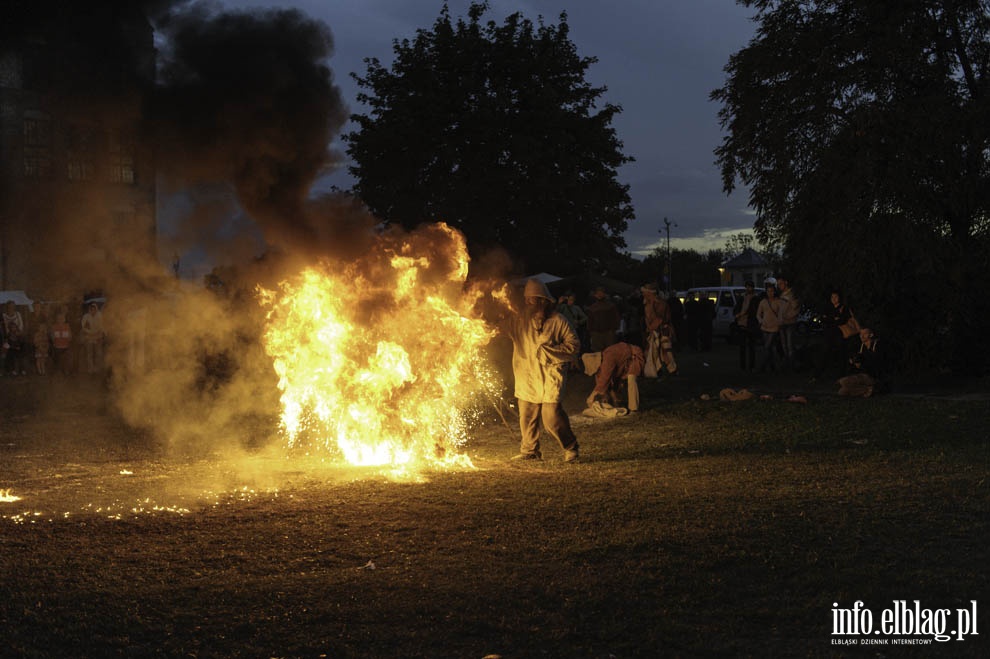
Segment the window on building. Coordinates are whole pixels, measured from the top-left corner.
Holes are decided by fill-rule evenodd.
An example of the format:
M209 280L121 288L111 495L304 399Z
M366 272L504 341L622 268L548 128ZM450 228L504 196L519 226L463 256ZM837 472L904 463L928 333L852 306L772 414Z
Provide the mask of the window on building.
M117 210L112 213L112 217L115 228L120 229L126 228L135 225L135 213L131 210Z
M66 138L67 158L67 176L70 181L89 181L93 179L95 171L95 151L96 143L95 130L89 126L72 125L67 128Z
M24 176L30 178L48 178L51 173L51 122L48 118L34 117L26 117L23 121L23 142Z
M0 87L19 89L22 84L22 62L19 54L12 52L0 53Z
M53 76L53 56L50 49L42 47L35 49L29 49L24 52L22 62L22 89L36 91L45 91L51 88Z
M135 161L136 145L133 135L122 131L114 130L110 132L109 153L109 182L133 185L136 181Z

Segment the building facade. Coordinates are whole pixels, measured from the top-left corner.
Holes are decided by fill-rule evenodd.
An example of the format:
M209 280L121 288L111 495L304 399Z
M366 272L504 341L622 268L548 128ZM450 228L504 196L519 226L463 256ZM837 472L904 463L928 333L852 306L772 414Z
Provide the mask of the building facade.
M0 44L0 290L23 289L35 300L68 300L109 286L115 277L125 277L138 259L155 258L156 193L153 151L141 137L146 103L154 82L155 52L152 27L132 3L62 3L41 1L0 10L0 22L6 23Z

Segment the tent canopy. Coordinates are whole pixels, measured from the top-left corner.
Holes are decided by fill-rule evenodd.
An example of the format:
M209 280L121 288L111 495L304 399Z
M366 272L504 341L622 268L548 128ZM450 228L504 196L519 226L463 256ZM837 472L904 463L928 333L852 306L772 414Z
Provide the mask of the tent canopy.
M27 297L26 293L22 290L11 290L7 291L0 291L0 305L4 305L9 301L13 301L18 306L26 306L29 310L33 312L33 300Z

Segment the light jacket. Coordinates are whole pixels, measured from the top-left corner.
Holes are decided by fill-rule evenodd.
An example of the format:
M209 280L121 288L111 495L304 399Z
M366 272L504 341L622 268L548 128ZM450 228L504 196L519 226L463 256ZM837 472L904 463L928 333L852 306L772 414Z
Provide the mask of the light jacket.
M522 315L514 314L504 321L502 328L513 343L512 365L515 382L515 395L518 399L532 403L555 403L560 401L565 386L567 370L580 351L580 341L570 323L559 313L551 312L538 332Z
M792 289L789 288L778 297L780 302L779 317L781 325L789 325L797 322L797 318L800 312L800 301Z
M779 331L779 318L780 300L776 297L772 302L768 296L761 301L757 310L757 318L760 324L761 331L765 332L774 333Z

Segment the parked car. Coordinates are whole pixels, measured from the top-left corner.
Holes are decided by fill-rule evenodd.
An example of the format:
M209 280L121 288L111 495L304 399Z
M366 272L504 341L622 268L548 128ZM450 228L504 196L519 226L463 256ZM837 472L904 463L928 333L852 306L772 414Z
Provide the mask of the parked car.
M714 286L712 287L699 287L691 288L682 294L686 297L698 293L712 300L715 306L715 316L713 320L713 336L720 336L732 340L732 327L735 322L734 309L737 301L742 299L746 289L741 286ZM677 293L680 298L682 293Z
M814 333L818 333L822 331L823 327L822 321L818 313L809 307L805 306L801 310L798 316L795 329L798 334L804 336Z

